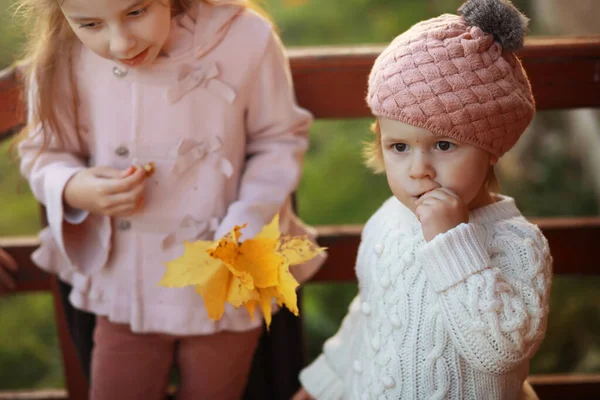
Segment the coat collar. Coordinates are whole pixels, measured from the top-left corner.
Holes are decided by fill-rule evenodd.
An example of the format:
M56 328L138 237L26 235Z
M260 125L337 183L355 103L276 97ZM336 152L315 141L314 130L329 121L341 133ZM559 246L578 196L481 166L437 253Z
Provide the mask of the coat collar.
M190 10L173 18L170 36L164 48L165 52L169 58L176 58L191 51L193 58L198 59L203 57L213 49L224 39L235 20L244 12L245 8L244 4L236 5L231 4L223 5L213 5L199 1L198 4Z

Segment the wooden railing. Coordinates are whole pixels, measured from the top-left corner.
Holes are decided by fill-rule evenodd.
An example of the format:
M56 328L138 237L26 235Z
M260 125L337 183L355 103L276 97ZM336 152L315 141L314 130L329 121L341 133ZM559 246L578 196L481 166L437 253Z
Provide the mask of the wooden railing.
M300 105L312 111L316 118L325 119L369 117L369 113L364 100L368 72L381 47L342 48L334 47L291 49L290 58L297 97ZM600 37L548 38L530 39L519 54L528 73L539 110L579 108L583 107L600 108ZM600 276L599 262L595 251L600 244L600 216L584 218L555 218L533 219L541 228L549 241L554 260L554 273L561 275ZM356 280L353 269L362 225L347 226L318 226L321 244L329 248L329 261L311 281L332 283ZM533 375L530 380L541 399L557 399L600 398L600 375ZM15 257L21 267L16 292L51 291L53 283L49 276L34 266L30 260L30 254L39 246L36 237L0 237L0 245ZM12 68L0 73L0 139L18 130L24 119L21 78L18 68ZM85 388L61 314L60 307L56 307L57 321L63 354L67 387L70 398L85 398ZM64 399L68 395L63 391L38 391L19 395L12 393L0 393L0 399L24 398L49 399Z

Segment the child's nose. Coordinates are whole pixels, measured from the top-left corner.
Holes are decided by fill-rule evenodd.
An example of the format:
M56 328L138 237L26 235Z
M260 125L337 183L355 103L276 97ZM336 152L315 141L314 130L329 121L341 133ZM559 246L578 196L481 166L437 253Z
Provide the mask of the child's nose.
M410 171L409 170L410 177L414 179L433 178L435 177L435 170L432 165L427 155L421 152L415 152L411 158Z
M110 40L110 50L113 55L118 58L127 58L133 56L128 52L135 47L135 41L133 37L127 32L123 30L119 30L112 33Z

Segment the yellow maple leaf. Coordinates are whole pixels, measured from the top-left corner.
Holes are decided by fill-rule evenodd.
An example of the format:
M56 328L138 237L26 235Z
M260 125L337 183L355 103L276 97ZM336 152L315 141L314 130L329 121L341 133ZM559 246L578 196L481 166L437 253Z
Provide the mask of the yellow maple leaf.
M289 270L289 264L282 264L280 271L280 284L275 289L279 306L284 305L295 315L298 316L299 312L297 304L297 298L296 289L299 285L298 283Z
M229 296L230 286L235 285L234 281L235 277L231 276L227 268L220 264L220 267L215 274L213 279L197 284L195 289L198 294L202 295L208 315L213 320L217 320L221 318L224 312L225 304Z
M290 266L306 262L326 249L315 246L308 238L298 237L282 236L279 230L279 217L278 215L267 225L253 238L240 243L241 231L246 225L236 226L218 241L209 241L185 242L184 255L167 263L167 271L159 284L163 286L172 287L196 286L196 292L203 297L209 317L214 320L220 319L224 313L225 303L229 303L235 307L245 306L249 314L253 318L257 304L261 310L268 328L271 322L271 305L274 299L280 306L285 305L295 316L299 314L297 303L296 289L299 285L289 270Z
M307 262L325 250L326 248L317 247L313 242L305 238L301 237L284 236L279 240L280 246L279 251L287 260L290 265L295 265Z
M195 242L184 242L184 255L167 263L167 271L159 283L159 285L167 287L183 287L191 285L203 284L213 279L219 279L219 272L221 269L221 261L207 256L207 250L214 246L213 242L207 241L197 241Z
M254 314L255 308L257 304L257 300L249 300L248 302L244 303L244 305L246 308L252 320L254 320Z
M259 300L259 293L256 289L252 288L248 288L238 277L233 276L230 283L228 290L227 297L227 301L235 307L237 308L246 303L253 300Z

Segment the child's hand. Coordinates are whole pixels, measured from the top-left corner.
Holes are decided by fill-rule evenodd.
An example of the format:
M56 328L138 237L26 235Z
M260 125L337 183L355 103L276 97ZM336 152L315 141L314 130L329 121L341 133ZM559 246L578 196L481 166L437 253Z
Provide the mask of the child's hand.
M302 388L296 392L293 397L292 400L314 400L314 398L303 388Z
M125 170L119 170L108 167L91 167L75 174L66 185L64 192L64 200L68 206L77 209L85 210L99 215L124 217L133 214L142 203L142 195L145 185L146 174L143 168L131 167Z
M12 272L16 272L18 268L16 261L5 251L0 247L0 295L6 292L15 288L16 284Z
M438 188L426 193L416 201L416 208L415 212L421 224L425 240L429 242L438 234L446 232L462 223L468 222L468 209L465 203L456 194L449 190L444 188Z

